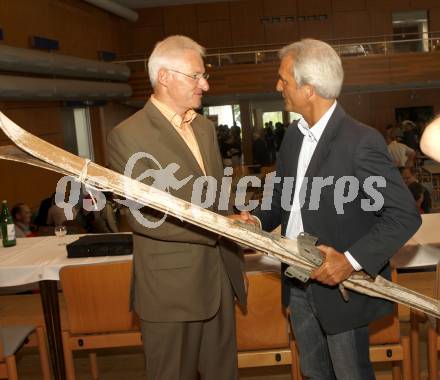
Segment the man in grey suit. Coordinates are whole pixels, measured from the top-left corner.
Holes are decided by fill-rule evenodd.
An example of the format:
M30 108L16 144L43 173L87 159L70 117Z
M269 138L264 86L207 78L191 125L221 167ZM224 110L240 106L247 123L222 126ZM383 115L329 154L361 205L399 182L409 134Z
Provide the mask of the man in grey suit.
M142 221L130 215L129 222L134 232L134 307L140 317L146 360L148 380L196 380L199 373L202 379L237 379L237 360L235 334L234 298L245 307L246 297L243 276L243 259L238 247L232 242L175 218L169 216L161 223L163 215L149 208L142 208L142 215L149 223L158 222L155 228L147 228ZM148 153L152 159L135 160L131 177L136 178L146 172L164 168L180 168L172 171L174 186L167 187L170 194L191 202L194 182L204 176L214 177L219 185L224 174L214 127L210 121L193 111L201 106L202 93L209 89L203 59L204 49L194 41L184 36L171 36L157 44L149 59L148 66L150 79L154 92L145 107L113 129L108 140L110 167L123 173L127 163L133 155L139 152ZM218 210L218 202L214 202L210 210L227 215L232 212ZM143 180L147 184L154 184L154 178L148 177Z
M294 334L298 345L303 375L310 380L373 380L375 376L369 358L368 323L392 312L394 306L385 300L349 291L348 303L340 294L338 285L356 271L363 270L373 277L379 275L390 278L389 259L417 230L421 222L415 203L390 158L384 139L378 131L355 120L346 113L336 100L342 87L343 75L341 60L332 47L321 41L306 39L284 47L280 52L281 61L276 89L282 93L287 111L299 113L302 117L297 124L292 124L286 132L277 161L277 176L270 209L258 209L253 213L260 221L264 230L270 231L281 224L282 235L295 239L302 231L318 237L318 247L323 257L323 264L311 273L311 280L304 284L283 275L283 304L289 307ZM293 192L283 193L285 183ZM243 212L242 218L248 220L254 218Z

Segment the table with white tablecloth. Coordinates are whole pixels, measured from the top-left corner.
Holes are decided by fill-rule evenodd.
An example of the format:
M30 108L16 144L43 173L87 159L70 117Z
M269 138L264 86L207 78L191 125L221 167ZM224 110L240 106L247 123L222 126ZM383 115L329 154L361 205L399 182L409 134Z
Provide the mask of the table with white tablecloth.
M131 260L132 255L118 256L109 256L71 259L67 257L66 244L78 240L82 235L69 235L60 238L55 236L27 238L18 238L16 246L7 248L0 247L0 287L9 287L38 282L39 286L47 333L52 366L55 379L65 379L65 373L58 299L58 283L60 269L69 265L86 265L114 261L122 261Z
M433 269L440 260L440 213L435 213L431 214L422 214L422 224L418 231L414 235L396 254L392 260L393 265L400 270L404 269L419 270L427 267Z

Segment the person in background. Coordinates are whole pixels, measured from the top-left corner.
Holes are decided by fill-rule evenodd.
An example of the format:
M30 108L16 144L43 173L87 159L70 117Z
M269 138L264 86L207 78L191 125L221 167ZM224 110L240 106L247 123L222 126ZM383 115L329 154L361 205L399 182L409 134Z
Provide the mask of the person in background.
M420 214L425 214L424 210L422 206L424 199L424 191L426 190L421 184L417 182L414 182L410 184L409 183L408 187L410 191L413 196Z
M32 213L28 205L24 203L17 203L11 210L11 215L14 221L16 233L16 238L29 237L37 236L33 231L31 224Z
M34 222L38 227L43 226L47 226L47 218L50 207L54 204L55 194L54 192L51 196L41 201L38 211L37 215Z
M416 151L418 151L419 147L419 137L417 128L415 123L409 120L406 120L402 122L402 126L404 131L403 134L403 143L407 146Z
M254 128L253 135L252 151L253 157L253 164L265 166L270 164L270 159L267 144L264 138L265 131L261 128Z
M432 202L430 193L428 189L424 186L418 182L415 172L414 168L404 167L400 167L399 170L404 181L409 188L411 190L411 185L417 182L420 186L414 186L418 191L421 186L422 189L423 198L420 205L420 206L425 214L431 212ZM411 191L412 193L413 195L415 194Z
M421 150L427 155L436 161L440 162L440 117L438 117L430 123L425 129L422 136L421 141Z
M399 142L390 134L387 129L386 139L388 146L388 151L394 163L398 167L413 167L415 163L416 155L416 151L404 144Z

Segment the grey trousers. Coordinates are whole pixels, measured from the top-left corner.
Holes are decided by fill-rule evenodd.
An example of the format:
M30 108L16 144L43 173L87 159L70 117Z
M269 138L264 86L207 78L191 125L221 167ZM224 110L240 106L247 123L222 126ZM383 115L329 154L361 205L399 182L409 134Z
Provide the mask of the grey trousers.
M223 271L221 299L219 310L214 316L207 320L187 322L172 322L166 323L141 320L141 328L146 360L147 380L195 380L199 378L205 380L234 380L238 379L234 302L231 285L227 276Z

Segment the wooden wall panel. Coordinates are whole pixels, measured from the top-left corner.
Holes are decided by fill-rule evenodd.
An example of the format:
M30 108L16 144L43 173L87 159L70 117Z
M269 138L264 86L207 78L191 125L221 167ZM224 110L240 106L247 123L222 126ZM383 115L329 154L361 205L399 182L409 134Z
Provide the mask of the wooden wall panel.
M436 0L410 0L410 2L411 8L419 10L427 9L432 8L440 8L440 1Z
M177 34L182 34L187 36L196 40L198 39L198 30L197 26L196 5L182 5L180 6L176 6L168 7L164 13L164 31L166 36Z
M367 9L371 10L372 11L402 11L409 10L410 8L410 0L366 0Z
M333 14L334 34L334 38L339 39L347 38L347 30L350 30L350 37L369 36L371 35L370 14L365 11L352 11L348 12L336 12Z
M217 20L229 20L230 16L229 2L219 2L217 3L196 4L196 8L197 20L200 22L212 21Z
M138 19L134 25L137 27L140 26L151 26L155 25L158 26L163 25L164 21L164 7L155 7L153 8L149 8L137 9L138 15L139 15Z
M298 8L298 12L299 16L317 15L322 14L330 14L332 10L331 0L297 0Z
M371 109L370 100L371 94L362 93L364 94L343 94L339 97L338 101L347 112L354 118L368 125L372 125L371 114Z
M378 12L372 11L371 13L370 11L371 33L372 36L378 36L389 35L393 33L392 24L392 16L391 12L383 11Z
M332 0L332 6L333 12L352 11L359 11L366 10L366 0L352 0L348 1L344 0Z
M43 0L39 1L29 0L15 1L11 0L7 1L0 1L0 24L3 30L4 36L4 43L14 46L21 47L29 47L29 35L41 35L53 39L54 35L50 29L49 4L51 0Z
M325 40L329 40L334 38L333 29L333 23L331 14L327 20L311 20L299 21L299 38L313 38Z
M0 160L0 171L4 179L7 179L7 185L0 186L0 199L7 199L10 207L19 202L26 202L31 208L36 209L39 205L41 200L51 195L55 190L57 181L61 176L45 170L32 167L27 165ZM60 117L58 103L38 103L2 102L0 105L2 112L23 128L32 133L55 145L62 147L64 146L64 138L60 122ZM4 134L0 134L0 145L7 145L12 143Z
M162 25L157 26L147 26L135 28L132 33L132 44L133 48L132 52L137 54L141 54L145 57L148 57L157 42L161 40L165 37L165 33Z
M199 37L198 42L206 48L226 48L231 46L232 42L231 36L231 32L229 20L214 20L212 21L204 21L198 23L198 33Z
M392 83L419 82L427 81L428 82L433 79L437 79L440 74L440 52L433 52L429 54L423 53L414 53L389 55L389 60L391 69L390 72L390 79Z
M297 16L297 0L263 0L263 12L264 16Z
M264 44L265 42L264 27L260 19L263 15L263 4L262 0L246 0L244 1L230 2L231 26L232 45L237 46L257 44Z
M432 31L440 31L440 8L436 8L438 9L431 9L430 8L428 17L429 19L429 30ZM440 0L439 3L440 5Z
M298 40L299 33L298 29L299 27L296 21L291 22L281 21L283 22L271 23L267 23L264 25L265 29L265 39L267 44L285 44L293 42Z

